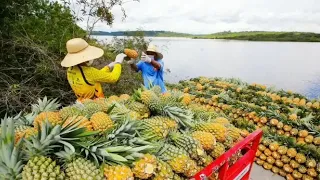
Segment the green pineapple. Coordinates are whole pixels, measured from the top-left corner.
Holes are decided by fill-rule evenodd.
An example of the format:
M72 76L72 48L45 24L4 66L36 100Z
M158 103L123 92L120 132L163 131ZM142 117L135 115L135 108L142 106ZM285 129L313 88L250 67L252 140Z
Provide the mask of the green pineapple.
M82 114L80 109L78 107L74 106L67 106L69 107L64 107L59 111L62 118L64 120L71 117L80 116Z
M224 141L225 149L229 149L234 146L234 142L232 137L231 136L227 136L226 139L225 143Z
M144 104L134 101L130 103L127 106L129 109L138 113L139 113L139 114L142 119L144 118L148 118L150 115L150 111L148 107Z
M212 152L211 151L211 156L214 158L218 158L220 156L224 153L225 153L225 148L223 144L218 142L217 142Z
M181 148L179 148L171 144L166 144L168 143L164 144L158 153L158 155L161 159L166 160L173 159L181 155L184 155L189 156L188 153L188 152Z
M94 114L98 112L101 112L103 110L101 106L93 101L87 101L89 102L84 102L82 109L82 115L83 115L89 118Z
M142 121L140 121L140 122L142 130L141 132L142 136L148 138L153 141L156 141L161 140L166 138L169 132L169 128L164 122L155 120L156 119L146 119Z
M22 174L22 180L34 180L39 179L39 180L43 179L58 180L63 180L65 179L65 175L63 171L61 169L59 165L57 165L56 161L55 161L50 158L43 156L36 156L28 161L28 163L24 166Z
M85 179L100 180L104 180L103 174L101 170L93 163L89 160L85 159L81 157L75 157L75 153L71 150L69 148L65 147L65 151L62 151L55 154L65 161L65 166L64 170L65 168L66 178L64 179L71 180L80 180Z
M172 169L169 164L159 159L156 161L158 162L156 171L155 175L156 174L152 179L154 180L158 180L173 179L174 177L174 173Z
M171 132L170 137L175 145L178 147L183 149L188 152L189 156L193 159L198 160L205 156L206 154L199 141L196 140L190 136L185 134L176 133L172 133Z

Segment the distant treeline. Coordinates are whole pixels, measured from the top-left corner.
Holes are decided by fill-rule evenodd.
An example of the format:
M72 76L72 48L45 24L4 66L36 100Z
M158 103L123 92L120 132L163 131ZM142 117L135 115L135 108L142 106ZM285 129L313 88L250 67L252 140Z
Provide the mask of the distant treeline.
M280 41L301 42L320 42L320 34L315 33L303 32L265 32L261 31L241 32L235 32L225 31L227 32L222 32L208 35L196 36L192 38L207 39L224 39L239 40L260 41Z
M142 31L144 34L144 36L155 37L189 37L193 36L191 34L181 33L166 31ZM140 31L117 31L113 32L97 31L93 31L92 34L93 35L114 36L133 36L137 34L137 32L142 32Z

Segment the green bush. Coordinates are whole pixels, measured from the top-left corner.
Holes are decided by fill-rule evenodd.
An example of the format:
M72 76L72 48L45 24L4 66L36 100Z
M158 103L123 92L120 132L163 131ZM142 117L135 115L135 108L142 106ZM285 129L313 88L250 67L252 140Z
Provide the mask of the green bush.
M66 70L59 65L66 52L65 43L70 39L76 37L86 37L86 32L75 24L76 18L71 14L70 9L56 2L32 0L6 0L0 3L0 71L0 85L1 89L0 102L0 114L2 117L5 113L14 114L26 109L40 97L47 96L50 98L58 98L65 105L74 102L76 98L70 87L66 78ZM123 69L121 80L117 84L109 86L105 84L106 95L132 92L132 89L141 85L141 78L137 72L133 75L127 64ZM114 44L100 45L94 40L89 40L90 44L101 46L106 52L104 57L96 63L101 66L105 65L114 59L117 49L113 47L117 44L115 40ZM137 45L142 42L141 36L137 36L136 39L128 38L123 45Z

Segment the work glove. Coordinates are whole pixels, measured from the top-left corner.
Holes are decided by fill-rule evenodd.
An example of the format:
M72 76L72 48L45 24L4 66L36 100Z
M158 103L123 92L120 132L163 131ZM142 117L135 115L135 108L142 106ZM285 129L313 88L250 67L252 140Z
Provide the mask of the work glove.
M146 63L151 63L151 61L152 59L147 55L143 52L142 51L141 61L148 62Z
M117 64L116 62L115 62L111 62L108 66L111 71L116 63Z
M124 59L127 55L123 53L119 54L116 56L115 62L119 64L123 64L122 63Z

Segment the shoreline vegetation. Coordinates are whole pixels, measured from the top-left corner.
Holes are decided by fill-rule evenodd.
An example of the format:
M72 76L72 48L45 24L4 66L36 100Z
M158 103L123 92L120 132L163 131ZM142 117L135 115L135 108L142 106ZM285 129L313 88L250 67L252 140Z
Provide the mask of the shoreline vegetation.
M199 35L183 33L167 31L143 31L145 36L154 37L182 37L196 39L219 39L236 40L259 41L268 41L291 42L320 42L320 34L316 33L306 32L284 32L262 31L253 31L235 32L227 31L216 33ZM114 36L129 36L137 32L135 31L118 31L114 32L94 31L91 35Z

